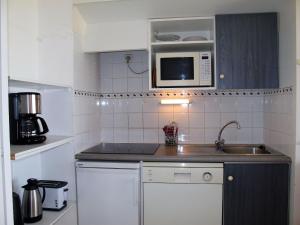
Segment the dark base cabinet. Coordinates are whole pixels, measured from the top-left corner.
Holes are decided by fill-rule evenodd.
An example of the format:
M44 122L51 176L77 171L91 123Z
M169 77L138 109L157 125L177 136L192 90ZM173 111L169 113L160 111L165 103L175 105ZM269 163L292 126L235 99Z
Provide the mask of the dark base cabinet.
M289 164L239 164L229 163L224 165L224 205L223 216L224 218L223 225L288 225L289 215Z

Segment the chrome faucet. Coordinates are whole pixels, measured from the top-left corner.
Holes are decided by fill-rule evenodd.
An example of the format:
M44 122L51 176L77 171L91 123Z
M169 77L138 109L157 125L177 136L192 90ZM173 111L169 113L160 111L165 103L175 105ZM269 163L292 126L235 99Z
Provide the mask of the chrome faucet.
M224 144L225 144L225 140L221 138L222 134L222 133L226 127L230 125L231 124L236 124L238 130L239 129L241 128L239 122L235 120L233 121L231 121L227 123L223 126L219 132L218 137L218 138L215 142L215 143L217 150L223 150Z

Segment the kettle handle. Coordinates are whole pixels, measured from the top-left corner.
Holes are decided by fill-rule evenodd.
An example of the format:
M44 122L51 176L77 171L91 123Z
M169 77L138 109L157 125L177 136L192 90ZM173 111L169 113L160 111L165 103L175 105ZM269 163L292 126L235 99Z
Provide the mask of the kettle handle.
M42 187L43 192L42 197L42 203L44 203L46 195L46 192L45 187Z
M43 129L42 133L40 130L39 134L44 134L48 132L49 130L47 125L44 119L40 117L36 117L37 122L39 119L40 121Z

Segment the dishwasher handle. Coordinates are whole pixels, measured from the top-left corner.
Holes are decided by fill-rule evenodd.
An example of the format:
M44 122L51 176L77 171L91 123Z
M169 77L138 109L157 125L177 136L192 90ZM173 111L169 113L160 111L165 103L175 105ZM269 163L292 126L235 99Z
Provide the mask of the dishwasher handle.
M174 171L174 182L177 183L189 183L191 182L192 172L190 168L175 168Z
M184 174L189 175L187 174L191 175L192 173L191 169L189 168L175 168L174 171L174 175L179 174Z

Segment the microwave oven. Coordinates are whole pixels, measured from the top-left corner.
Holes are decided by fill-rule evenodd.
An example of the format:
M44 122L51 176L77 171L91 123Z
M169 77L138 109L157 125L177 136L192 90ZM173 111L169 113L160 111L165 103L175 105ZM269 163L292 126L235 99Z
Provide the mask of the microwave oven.
M212 71L212 59L211 52L206 51L204 52L191 52L157 53L156 56L156 86L159 87L211 87L213 82Z

